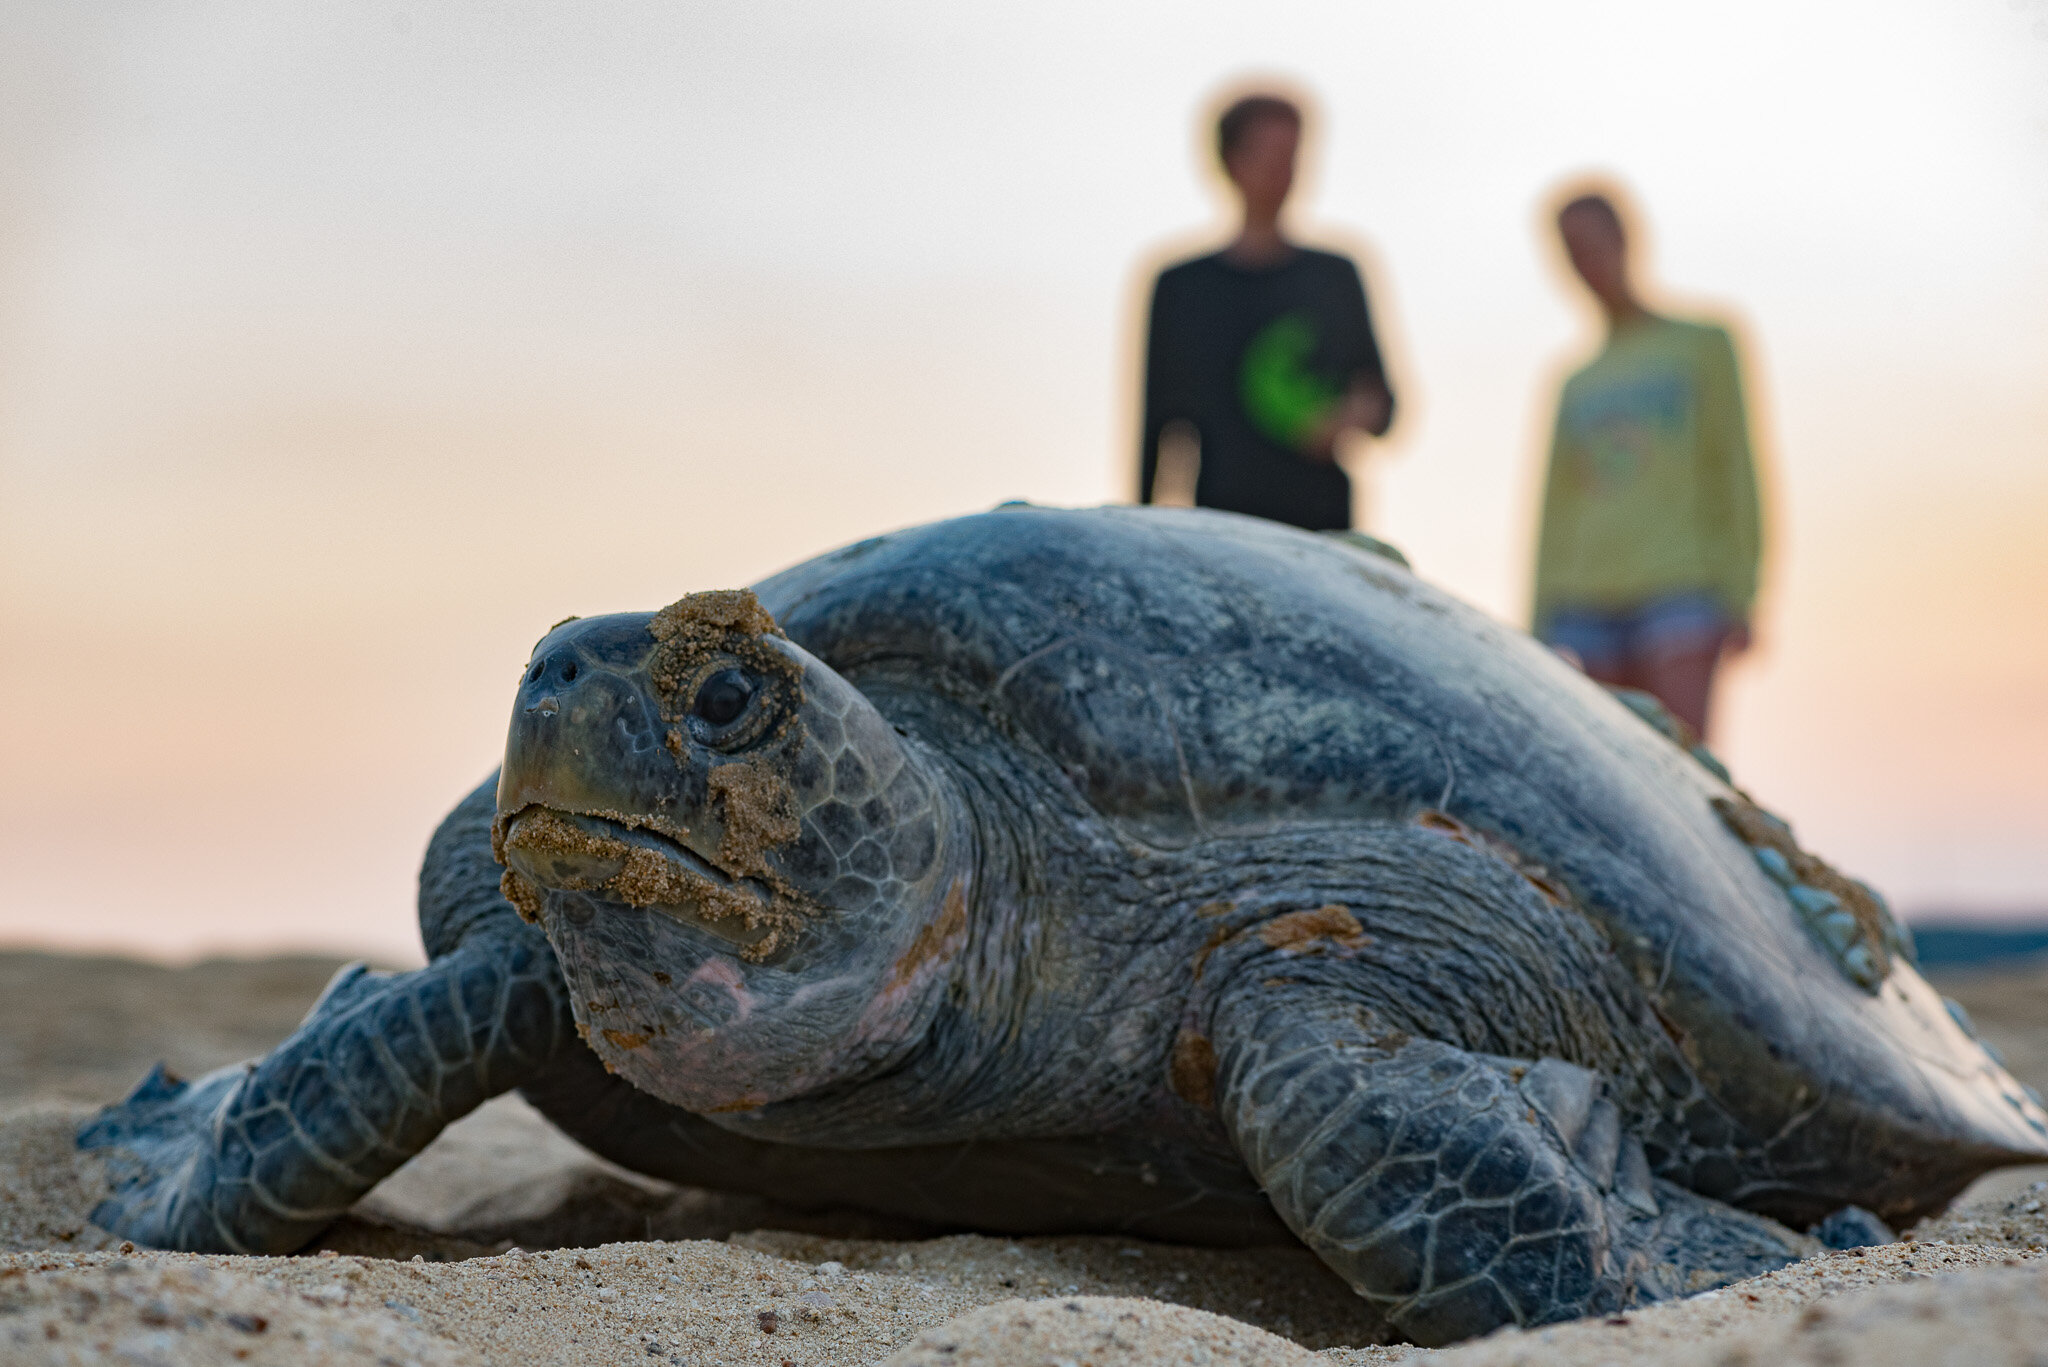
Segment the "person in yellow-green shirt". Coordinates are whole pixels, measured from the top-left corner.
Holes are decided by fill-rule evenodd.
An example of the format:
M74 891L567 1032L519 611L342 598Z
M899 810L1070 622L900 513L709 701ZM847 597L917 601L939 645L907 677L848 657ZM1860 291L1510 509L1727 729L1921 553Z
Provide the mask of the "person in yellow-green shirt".
M1556 222L1569 260L1606 315L1607 336L1601 352L1569 378L1560 396L1545 485L1535 580L1533 631L1604 684L1648 691L1700 736L1706 733L1714 677L1721 658L1748 648L1761 551L1759 498L1739 367L1732 339L1722 325L1660 316L1642 305L1630 280L1625 229L1610 199L1587 193L1563 205Z

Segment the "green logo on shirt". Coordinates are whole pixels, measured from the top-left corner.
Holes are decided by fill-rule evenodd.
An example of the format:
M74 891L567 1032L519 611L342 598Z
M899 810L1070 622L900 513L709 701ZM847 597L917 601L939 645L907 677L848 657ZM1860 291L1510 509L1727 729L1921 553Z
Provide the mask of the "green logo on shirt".
M1338 400L1340 387L1309 370L1307 362L1316 349L1317 338L1310 315L1300 310L1281 315L1259 331L1245 349L1240 370L1240 397L1245 412L1255 427L1273 440L1300 448Z

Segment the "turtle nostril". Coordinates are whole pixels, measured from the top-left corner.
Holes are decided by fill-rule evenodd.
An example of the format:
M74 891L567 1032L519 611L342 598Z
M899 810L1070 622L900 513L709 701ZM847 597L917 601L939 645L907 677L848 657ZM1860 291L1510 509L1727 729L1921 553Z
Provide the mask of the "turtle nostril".
M578 674L578 665L572 660L565 665L561 676L564 682L573 682Z
M535 662L526 676L526 681L529 683L538 682L544 670L544 662Z

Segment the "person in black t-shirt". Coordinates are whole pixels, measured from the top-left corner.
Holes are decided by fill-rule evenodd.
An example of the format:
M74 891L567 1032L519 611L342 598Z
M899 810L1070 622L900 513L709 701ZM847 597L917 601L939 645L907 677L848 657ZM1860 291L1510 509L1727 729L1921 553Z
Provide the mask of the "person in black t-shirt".
M1226 249L1168 267L1154 283L1148 330L1139 501L1153 502L1162 437L1173 423L1191 425L1200 449L1194 496L1197 505L1266 517L1316 531L1351 527L1351 481L1335 459L1336 442L1347 430L1383 435L1392 420L1394 402L1375 339L1361 277L1349 258L1296 245L1281 230L1280 215L1292 185L1303 117L1296 105L1273 95L1255 95L1235 102L1218 121L1218 149L1224 169L1243 201L1242 229Z

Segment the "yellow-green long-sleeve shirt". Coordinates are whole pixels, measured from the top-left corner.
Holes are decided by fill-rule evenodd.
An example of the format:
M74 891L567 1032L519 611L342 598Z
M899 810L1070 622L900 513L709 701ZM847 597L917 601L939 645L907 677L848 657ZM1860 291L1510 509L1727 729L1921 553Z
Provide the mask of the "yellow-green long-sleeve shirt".
M1709 592L1735 620L1747 621L1756 592L1761 549L1761 521L1756 476L1736 352L1727 330L1715 324L1651 317L1615 330L1599 355L1569 378L1560 397L1546 478L1535 581L1534 624L1538 630L1559 607L1622 610L1672 592Z

